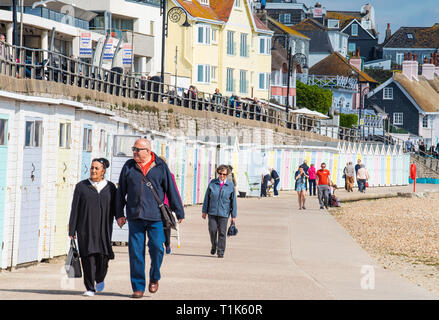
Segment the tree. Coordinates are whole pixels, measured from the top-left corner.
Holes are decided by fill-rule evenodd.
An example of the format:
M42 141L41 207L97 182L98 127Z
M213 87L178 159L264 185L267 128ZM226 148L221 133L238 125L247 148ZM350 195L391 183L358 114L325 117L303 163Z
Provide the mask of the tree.
M299 108L304 107L314 111L317 111L327 115L332 105L332 91L328 89L324 89L319 87L315 85L313 86L307 85L297 80L296 89L297 104Z

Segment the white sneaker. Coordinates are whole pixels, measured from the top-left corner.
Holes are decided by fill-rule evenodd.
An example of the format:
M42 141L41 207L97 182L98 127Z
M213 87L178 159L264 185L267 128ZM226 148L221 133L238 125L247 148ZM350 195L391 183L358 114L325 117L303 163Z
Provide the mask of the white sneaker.
M89 296L90 297L95 295L96 294L92 291L87 291L83 293L83 296Z
M102 292L104 289L105 285L104 281L101 282L96 284L96 291L98 292Z

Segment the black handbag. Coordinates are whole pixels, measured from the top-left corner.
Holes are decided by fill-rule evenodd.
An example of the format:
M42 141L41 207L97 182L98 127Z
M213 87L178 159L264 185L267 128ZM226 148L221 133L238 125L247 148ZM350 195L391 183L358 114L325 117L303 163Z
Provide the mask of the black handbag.
M65 264L65 269L69 278L81 278L82 276L82 272L80 262L79 252L78 252L75 241L72 238L71 241L70 249L67 256Z
M177 230L177 222L169 207L166 205L160 200L158 195L156 191L150 181L144 176L143 179L144 179L147 186L148 187L149 187L153 194L158 204L161 211L161 216L164 227L164 228L168 229L170 228L176 230Z
M231 222L231 224L228 229L227 234L227 236L236 236L238 233L238 229L236 227L234 222Z

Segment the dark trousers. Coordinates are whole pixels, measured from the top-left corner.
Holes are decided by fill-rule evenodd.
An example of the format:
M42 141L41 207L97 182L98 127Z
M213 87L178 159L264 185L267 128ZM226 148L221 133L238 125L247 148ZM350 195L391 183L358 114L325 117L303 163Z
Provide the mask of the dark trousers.
M268 184L265 182L261 184L261 197L267 197L267 190Z
M365 179L359 179L357 180L359 191L361 192L365 190L366 189L365 185L367 180Z
M165 240L165 246L168 247L170 246L171 234L171 228L165 229L167 228L164 228Z
M211 215L208 215L208 227L211 240L212 248L217 250L217 255L223 255L225 251L227 226L228 222L228 217L223 217Z
M81 257L81 261L82 265L84 282L87 291L91 291L95 292L95 282L98 283L103 282L107 273L108 267L108 260L109 262L108 256L101 254L92 254L85 257Z
M314 179L309 179L309 190L310 196L316 196L316 180Z
M165 240L162 221L157 222L138 219L128 221L129 231L129 242L128 244L130 264L130 277L133 291L145 291L146 284L145 275L145 245L146 237L145 232L148 236L148 246L151 263L149 275L150 280L157 281L161 279L160 268L163 261L164 253L163 244Z
M280 181L279 177L278 179L275 180L273 188L274 188L274 195L277 196L278 194L278 192L277 187Z

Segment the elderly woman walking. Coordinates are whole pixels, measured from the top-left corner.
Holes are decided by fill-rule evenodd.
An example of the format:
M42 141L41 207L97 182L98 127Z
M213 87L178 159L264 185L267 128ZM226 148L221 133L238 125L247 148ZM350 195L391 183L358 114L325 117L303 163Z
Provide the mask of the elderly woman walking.
M224 257L226 243L226 236L228 220L230 213L232 217L231 220L233 224L237 216L237 207L236 194L233 182L226 178L230 173L230 168L226 165L220 165L217 169L217 171L219 178L213 179L209 184L205 196L202 209L202 218L205 219L208 215L208 226L211 242L211 254L213 255L217 253L219 259Z
M116 186L111 182L104 179L106 169L110 166L108 159L100 158L92 161L90 172L90 178L82 181L77 184L74 192L69 223L69 235L71 240L77 236L84 277L84 282L86 289L84 296L94 296L96 291L101 292L104 288L104 280L107 272L109 259L114 259L111 241L113 226L113 220L115 216L115 202Z

